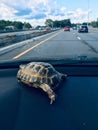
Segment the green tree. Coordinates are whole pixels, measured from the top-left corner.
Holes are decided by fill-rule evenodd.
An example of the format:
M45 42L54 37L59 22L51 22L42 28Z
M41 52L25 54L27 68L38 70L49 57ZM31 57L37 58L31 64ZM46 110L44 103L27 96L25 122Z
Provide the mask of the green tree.
M56 20L53 22L54 27L60 27L61 26L60 21Z
M19 21L15 21L11 24L14 26L18 29L23 29L23 25L25 25L21 22Z
M98 17L96 21L93 21L89 24L93 27L98 27Z
M42 26L38 25L34 28L37 29L38 29Z
M55 27L60 27L71 26L71 24L70 19L64 19L66 20L62 20L58 21L59 20L53 21L54 28Z
M75 27L79 24L77 23L73 23L72 22L71 27Z
M32 28L31 24L29 23L24 23L24 27L29 29Z
M49 19L46 19L45 24L47 26L48 26L52 27L53 25L53 20Z
M13 21L15 22L11 21L7 20L8 21L2 20L0 20L0 30L2 30L6 28L6 26L13 26L17 29L23 29L24 23L23 23L19 21ZM32 27L29 23L25 23L25 27L27 28L31 28Z
M92 21L91 24L92 27L98 27L97 24L97 22L96 21Z
M65 26L71 26L71 22L70 19L65 19L64 22Z
M6 22L4 20L0 20L0 30L4 29L5 28Z
M89 24L86 22L81 23L84 25L85 25Z

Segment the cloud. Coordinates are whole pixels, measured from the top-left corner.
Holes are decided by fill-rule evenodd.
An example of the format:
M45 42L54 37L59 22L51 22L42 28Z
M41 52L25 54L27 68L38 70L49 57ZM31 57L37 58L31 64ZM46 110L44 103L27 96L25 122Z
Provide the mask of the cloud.
M81 9L82 8L79 8L74 11L68 11L67 15L70 19L71 18L72 21L74 22L78 22L82 23L83 22L87 22L88 20L88 15L89 11Z
M0 19L11 19L11 21L14 17L15 19L15 15L18 11L13 8L8 6L3 3L1 3L0 6L0 13L1 11L0 15Z
M31 23L32 25L36 25L40 24L43 25L46 19L59 20L70 18L72 22L80 22L87 21L87 16L90 11L84 10L80 8L79 8L75 10L70 10L66 8L68 7L58 5L57 1L55 0L54 1L50 0L20 0L18 3L17 0L8 0L10 1L4 0L0 0L0 12L3 12L0 15L0 19L11 20L16 20L24 22L26 21Z

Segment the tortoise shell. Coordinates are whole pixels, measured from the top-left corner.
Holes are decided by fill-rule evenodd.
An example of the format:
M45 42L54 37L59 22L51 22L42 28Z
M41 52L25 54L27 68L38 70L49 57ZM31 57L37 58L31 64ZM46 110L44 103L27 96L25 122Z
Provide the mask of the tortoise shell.
M53 93L52 89L53 90L58 87L63 78L67 77L65 76L67 75L62 74L55 70L55 69L51 64L43 62L30 62L32 63L28 63L27 65L20 65L20 68L17 74L17 76L18 80L19 80L24 83L30 86L37 88L39 87L40 89L41 85L41 84L45 84L49 86L51 88L49 88ZM44 90L47 88L43 88L43 90L47 92L47 90Z

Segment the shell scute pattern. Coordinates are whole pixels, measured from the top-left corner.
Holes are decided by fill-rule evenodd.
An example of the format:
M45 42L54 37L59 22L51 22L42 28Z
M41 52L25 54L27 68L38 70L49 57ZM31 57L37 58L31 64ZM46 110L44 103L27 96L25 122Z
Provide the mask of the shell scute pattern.
M39 71L41 67L40 66L36 66L35 68L37 72Z
M65 78L66 78L66 75L62 74L55 70L53 66L48 63L40 62L32 62L26 65L20 65L20 68L17 74L17 78L22 82L25 84L26 84L30 86L34 87L38 88L37 87L41 88L44 92L46 92L51 100L51 105L52 103L55 99L55 94L53 90L58 87L61 81L62 81L62 77Z

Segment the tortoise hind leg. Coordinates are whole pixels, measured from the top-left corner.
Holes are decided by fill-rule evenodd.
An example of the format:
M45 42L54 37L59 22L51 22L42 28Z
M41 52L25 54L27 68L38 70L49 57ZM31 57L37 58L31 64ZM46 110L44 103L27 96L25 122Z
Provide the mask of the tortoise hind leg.
M41 84L40 87L42 90L48 94L48 96L50 99L50 101L51 99L50 104L54 103L52 102L55 101L56 95L55 94L48 84Z

